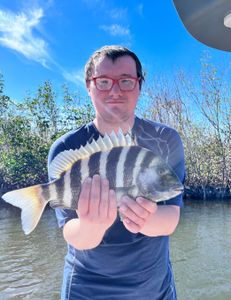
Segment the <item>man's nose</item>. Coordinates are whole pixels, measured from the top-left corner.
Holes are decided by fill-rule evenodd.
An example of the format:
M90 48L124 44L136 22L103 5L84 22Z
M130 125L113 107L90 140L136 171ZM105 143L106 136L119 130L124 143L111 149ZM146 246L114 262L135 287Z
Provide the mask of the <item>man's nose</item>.
M114 82L114 83L111 89L109 94L113 94L120 95L122 93L119 86L118 82Z

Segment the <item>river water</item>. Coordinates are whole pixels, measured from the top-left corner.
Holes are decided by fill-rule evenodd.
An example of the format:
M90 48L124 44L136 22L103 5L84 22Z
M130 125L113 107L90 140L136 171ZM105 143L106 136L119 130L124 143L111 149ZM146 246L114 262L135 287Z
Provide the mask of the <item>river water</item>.
M204 203L195 201L186 204L182 210L181 221L176 231L171 237L171 255L179 300L231 300L231 202L216 202ZM46 210L36 230L30 236L25 236L21 229L19 211L1 207L0 212L0 300L16 300L20 299L27 300L59 300L59 295L62 277L63 264L66 247L60 229L57 228L53 210Z

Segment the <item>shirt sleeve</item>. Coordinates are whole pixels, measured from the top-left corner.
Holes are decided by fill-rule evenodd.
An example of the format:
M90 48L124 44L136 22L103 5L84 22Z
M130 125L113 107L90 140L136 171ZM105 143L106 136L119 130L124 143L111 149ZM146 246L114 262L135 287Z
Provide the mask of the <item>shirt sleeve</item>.
M55 211L56 216L58 224L58 225L61 229L68 221L72 219L77 218L77 214L76 211L72 210L56 208Z

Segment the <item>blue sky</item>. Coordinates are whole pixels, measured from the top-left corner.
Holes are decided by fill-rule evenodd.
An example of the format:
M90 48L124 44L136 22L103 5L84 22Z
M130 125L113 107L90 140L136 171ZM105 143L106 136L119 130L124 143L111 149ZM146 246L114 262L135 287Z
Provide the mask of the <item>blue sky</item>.
M204 51L208 51L216 63L221 63L230 58L230 53L212 49L195 40L186 30L182 24L171 0L152 1L148 0L63 0L33 0L29 1L17 0L1 0L0 5L0 70L3 74L5 83L5 93L13 99L21 101L28 91L35 93L39 85L49 79L58 91L63 83L67 83L73 92L78 90L84 93L83 71L85 63L91 54L100 47L107 44L120 44L131 48L139 57L147 74L147 82L157 75L162 73L171 74L178 69L182 68L191 73L198 73L200 66L200 59Z

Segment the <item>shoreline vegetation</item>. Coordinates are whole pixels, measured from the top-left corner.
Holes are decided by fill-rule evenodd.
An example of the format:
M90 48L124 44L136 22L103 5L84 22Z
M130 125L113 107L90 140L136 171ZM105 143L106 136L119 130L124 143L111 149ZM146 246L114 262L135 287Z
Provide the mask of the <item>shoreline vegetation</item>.
M221 70L210 62L209 57L202 58L200 73L193 78L181 71L171 75L170 79L165 76L154 77L149 83L144 85L136 113L139 117L143 117L157 122L164 123L176 129L179 133L184 144L186 168L185 188L184 199L197 199L208 200L215 199L226 200L231 199L231 92L227 70ZM48 80L43 83L33 95L28 92L25 98L19 101L11 99L4 91L4 78L0 72L0 195L7 191L46 182L48 181L47 172L47 156L51 145L60 135L94 119L94 110L88 98L77 92L72 93L65 83L59 92L55 91L52 82Z

